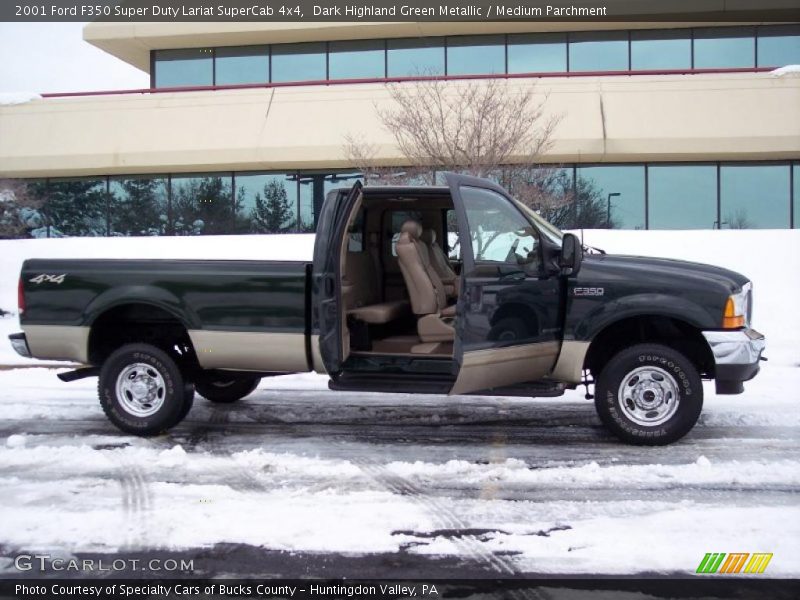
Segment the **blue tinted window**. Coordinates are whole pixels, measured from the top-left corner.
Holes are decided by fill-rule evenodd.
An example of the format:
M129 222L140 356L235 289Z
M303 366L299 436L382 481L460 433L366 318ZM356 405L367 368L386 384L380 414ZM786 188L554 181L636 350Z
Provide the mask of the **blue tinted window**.
M716 227L717 215L717 170L715 165L667 165L663 166L649 166L648 171L649 229L712 229Z
M327 193L333 189L342 188L349 188L358 180L363 179L356 173L332 173L328 172L316 173L302 173L299 177L299 189L300 231L311 232L315 231L315 215L319 214Z
M107 216L108 199L105 178L72 178L50 181L47 187L47 199L43 207L49 224L48 237L83 236L95 237L108 235Z
M505 48L503 36L485 35L483 36L467 36L451 37L447 39L447 75L505 73Z
M369 40L365 41L353 41L331 42L329 46L329 79L381 78L385 76L385 44L383 40Z
M232 194L232 178L230 174L209 174L173 177L171 181L171 230L176 235L204 235L209 234L220 235L230 233L234 223L234 208Z
M269 82L269 48L265 46L248 46L246 47L234 47L218 48L215 54L216 65L216 85L228 85Z
M297 199L297 176L292 173L245 173L235 175L237 208L236 213L236 233L284 233L294 231L296 227L298 206Z
M684 69L691 68L691 30L665 30L663 31L631 31L631 70Z
M416 39L406 39L388 40L387 44L388 50L388 76L393 77L424 75L439 75L444 74L445 51L443 38L420 38Z
M695 29L694 34L694 68L722 68L753 67L755 59L755 38L753 28L727 27L708 29Z
M787 25L783 26L764 26L758 28L758 66L785 66L791 64L800 64L800 25Z
M566 62L567 54L566 38L565 34L524 34L520 35L509 35L508 40L508 73L563 72L567 70Z
M794 219L793 223L793 227L800 228L800 165L793 165L793 215Z
M527 195L524 191L516 194L518 199L535 210L546 220L560 229L569 229L575 227L576 208L574 195L573 176L573 167L549 167L545 166L532 170L528 183L532 188ZM597 223L597 226L603 226L605 221L602 216L602 223Z
M574 33L569 36L569 71L603 71L628 70L628 44L626 32L603 32L601 33Z
M209 48L201 48L197 49L163 50L155 52L155 87L201 86L213 84L213 50Z
M599 223L590 223L590 226L601 226L624 229L645 229L645 179L643 166L598 166L577 168L578 213L602 215Z
M168 177L119 177L110 179L109 189L110 193L110 236L147 236L162 235L166 233L168 224Z
M299 44L290 44L276 45L272 47L272 59L271 70L273 82L302 81L326 80L326 56L324 43L301 43Z
M790 206L790 173L788 165L744 165L742 166L722 166L720 176L721 216L724 227L735 229L764 228L789 228Z

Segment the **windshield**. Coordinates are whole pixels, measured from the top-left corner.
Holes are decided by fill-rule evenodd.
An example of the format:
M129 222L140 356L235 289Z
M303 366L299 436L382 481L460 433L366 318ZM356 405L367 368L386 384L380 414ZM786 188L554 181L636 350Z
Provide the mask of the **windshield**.
M512 199L517 206L519 208L530 218L531 218L538 227L540 231L546 238L559 246L561 245L563 234L558 228L551 224L530 208L522 203L514 199Z

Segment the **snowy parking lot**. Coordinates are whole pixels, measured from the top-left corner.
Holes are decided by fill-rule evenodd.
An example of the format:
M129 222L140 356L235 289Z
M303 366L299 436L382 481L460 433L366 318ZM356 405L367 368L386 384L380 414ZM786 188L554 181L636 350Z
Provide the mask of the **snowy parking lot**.
M800 576L800 337L797 312L798 232L716 232L713 256L710 232L615 232L594 243L611 250L692 258L736 268L752 277L755 285L755 327L766 334L768 363L740 396L715 396L709 382L701 421L686 438L668 447L646 448L622 445L602 428L582 388L553 399L430 396L330 392L324 376L299 375L265 379L251 396L231 406L213 405L199 397L185 422L166 435L144 440L119 433L103 416L92 378L65 385L56 378L57 371L16 357L0 338L0 570L5 577L20 575L12 559L22 553L44 553L56 558L173 556L193 560L194 575L479 576L503 577L518 574L693 574L706 552L773 552L767 573L774 578ZM2 269L1 306L12 307L20 255L9 244L0 258ZM786 257L780 264L766 263L751 251L762 244L777 246L763 255ZM18 330L16 317L0 318L0 334Z
M265 380L255 394L233 406L216 406L198 399L186 422L167 435L147 440L119 434L106 420L97 403L92 379L64 385L49 368L0 371L0 402L4 416L0 429L1 536L5 575L15 573L11 557L23 552L46 551L55 556L125 556L148 551L176 550L194 559L199 574L218 569L213 548L285 551L284 559L271 562L274 574L293 573L293 554L380 558L381 574L392 575L390 555L433 576L443 574L429 557L448 558L443 568L495 576L519 573L690 573L709 551L768 551L775 555L769 567L771 576L798 576L800 541L800 420L794 396L784 392L800 384L799 368L769 365L744 397L710 397L700 423L685 440L663 449L622 446L602 429L591 404L575 391L564 398L543 400L336 393L327 391L325 378L309 375ZM235 560L223 563L231 573L244 574Z

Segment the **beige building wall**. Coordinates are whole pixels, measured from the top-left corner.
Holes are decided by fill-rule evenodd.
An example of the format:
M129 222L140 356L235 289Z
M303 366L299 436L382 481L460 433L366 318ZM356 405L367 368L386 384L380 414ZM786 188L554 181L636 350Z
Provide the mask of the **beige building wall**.
M343 149L346 134L359 136L376 149L378 158L389 164L405 163L390 135L381 127L375 109L389 107L390 98L383 84L340 85L44 99L14 106L0 106L0 177L28 177L236 170L348 168ZM611 162L787 159L800 157L800 78L793 76L775 77L768 73L743 73L676 76L613 76L508 80L509 93L534 85L550 114L562 116L546 162ZM448 84L455 94L463 82L454 81Z

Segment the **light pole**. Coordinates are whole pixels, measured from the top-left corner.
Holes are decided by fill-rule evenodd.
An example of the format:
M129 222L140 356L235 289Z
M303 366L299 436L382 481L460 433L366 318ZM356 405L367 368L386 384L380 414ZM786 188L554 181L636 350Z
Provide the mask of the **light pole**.
M611 228L611 197L618 197L622 194L618 192L613 192L608 194L607 201L607 220L606 222L607 228Z

